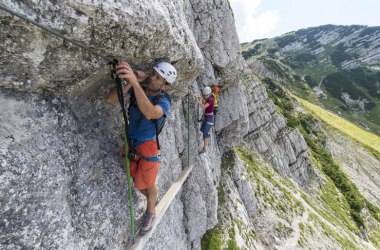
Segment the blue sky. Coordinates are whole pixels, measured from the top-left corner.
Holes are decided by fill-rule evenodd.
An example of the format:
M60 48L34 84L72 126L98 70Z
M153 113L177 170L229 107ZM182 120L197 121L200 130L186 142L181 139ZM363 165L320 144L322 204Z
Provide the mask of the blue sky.
M238 33L240 42L248 42L255 39L275 37L286 33L300 29L328 24L343 25L349 25L356 24L372 26L380 26L380 0L229 0L234 12L236 28Z

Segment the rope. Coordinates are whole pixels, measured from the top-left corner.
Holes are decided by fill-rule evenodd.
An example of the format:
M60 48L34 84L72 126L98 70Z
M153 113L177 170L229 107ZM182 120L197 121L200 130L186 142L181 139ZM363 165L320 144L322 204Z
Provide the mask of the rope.
M187 123L188 129L188 143L187 147L188 146L187 150L188 156L188 166L190 166L190 100L191 90L189 90L188 93L188 115L187 119L188 125Z
M124 122L124 135L125 155L126 169L129 198L130 212L130 221L131 235L133 243L135 242L135 236L134 213L133 203L132 190L130 171L130 163L128 157L129 153L128 140L128 119L126 115L123 86L123 81L117 76L115 68L114 67L111 71L112 77L115 79L116 83L116 89L119 102L122 110ZM113 66L115 67L116 62L114 62Z
M187 92L178 88L173 87L175 86L170 85L169 87L179 92L185 93L190 95L190 89L189 92Z

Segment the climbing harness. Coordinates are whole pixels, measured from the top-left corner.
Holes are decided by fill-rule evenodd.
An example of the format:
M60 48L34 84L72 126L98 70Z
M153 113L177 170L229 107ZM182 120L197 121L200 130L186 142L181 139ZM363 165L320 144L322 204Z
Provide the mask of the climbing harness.
M140 159L150 162L156 162L160 160L160 155L156 155L148 157L141 154L136 148L134 144L133 140L128 140L128 142L129 152L128 157L131 162L136 162ZM124 153L123 156L125 156Z

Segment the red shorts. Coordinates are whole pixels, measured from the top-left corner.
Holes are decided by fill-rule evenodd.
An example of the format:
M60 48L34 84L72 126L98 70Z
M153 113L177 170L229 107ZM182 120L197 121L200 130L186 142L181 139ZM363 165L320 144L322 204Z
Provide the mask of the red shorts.
M134 181L134 185L137 189L141 190L146 189L152 187L155 183L158 172L160 161L153 162L142 159L136 154L136 162L130 162L130 172L132 177ZM151 140L147 141L140 145L135 148L139 153L146 157L150 157L155 156L160 152L157 147L157 143L155 139ZM124 163L125 165L125 160Z

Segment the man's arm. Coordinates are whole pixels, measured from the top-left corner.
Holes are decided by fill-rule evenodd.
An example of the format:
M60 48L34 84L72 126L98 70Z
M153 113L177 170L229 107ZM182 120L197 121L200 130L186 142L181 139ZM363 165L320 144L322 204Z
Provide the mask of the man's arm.
M129 84L133 87L139 109L142 112L146 119L150 120L153 119L158 119L163 116L164 113L162 108L158 105L153 105L148 98L145 93L145 92L142 87L141 87L137 78L129 64L125 62L121 62L116 66L117 72L118 73L120 78L123 79L127 80Z
M159 105L153 105L146 95L145 92L140 85L136 86L132 86L134 87L134 91L139 109L142 112L146 119L150 120L153 119L158 119L162 117L164 113L162 107Z
M205 101L200 97L198 95L196 100L199 105L199 107L200 105L202 109L205 109L211 105L207 102L203 102Z
M118 103L118 99L117 92L116 88L113 88L107 96L106 99L107 103L111 104L115 104ZM129 102L130 96L128 93L129 90L132 86L130 84L126 84L125 86L124 84L123 90L124 96L124 100L125 102Z
M107 103L111 104L115 104L118 103L118 98L116 88L113 88L107 96L106 99ZM129 84L124 85L123 89L124 97L125 102L129 102L130 96L128 93L129 89L133 86L132 85L128 83ZM146 78L146 74L142 71L135 71L137 72L133 72L137 75L137 78L138 82L141 82L145 80Z

